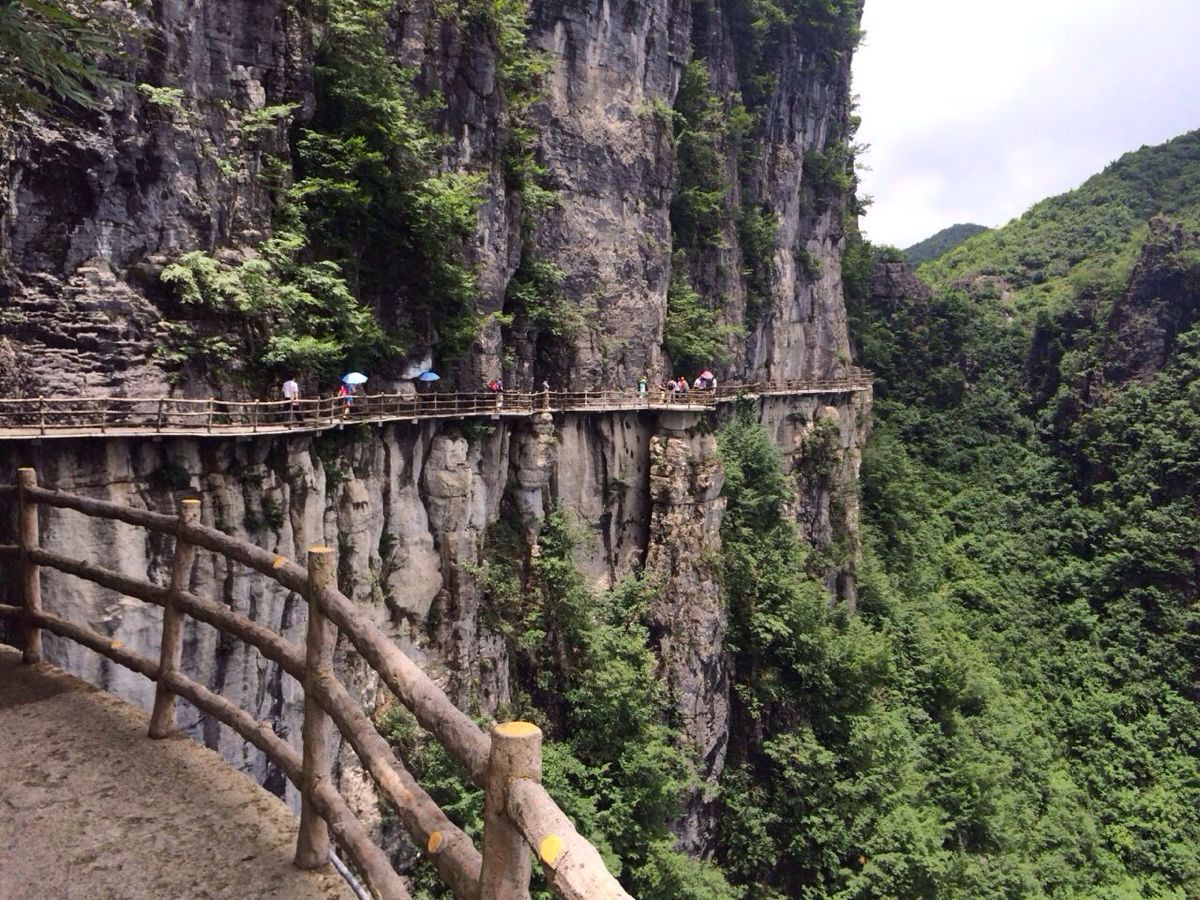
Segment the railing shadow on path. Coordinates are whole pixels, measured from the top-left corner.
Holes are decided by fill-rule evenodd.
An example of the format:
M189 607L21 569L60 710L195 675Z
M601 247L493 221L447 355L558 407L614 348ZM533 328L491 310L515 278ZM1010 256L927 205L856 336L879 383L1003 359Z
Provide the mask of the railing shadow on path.
M210 900L368 900L365 889L343 877L338 857L332 857L337 870L303 870L291 865L297 824L287 806L216 752L182 735L163 741L146 740L147 713L48 664L23 665L20 651L0 644L0 756L6 772L0 786L0 897L5 900L84 900L148 898L206 898Z

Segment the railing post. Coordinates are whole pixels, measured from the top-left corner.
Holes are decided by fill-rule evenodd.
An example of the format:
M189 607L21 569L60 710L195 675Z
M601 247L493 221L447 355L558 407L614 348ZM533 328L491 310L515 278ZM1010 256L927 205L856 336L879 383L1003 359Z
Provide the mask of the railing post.
M210 397L208 400L207 430L211 433L213 429L214 411L214 398Z
M334 582L334 551L327 547L314 546L308 549L308 615L304 683L305 696L302 732L303 765L301 783L301 814L294 865L303 869L321 868L330 862L330 843L327 823L321 818L312 802L313 792L320 781L329 779L332 765L332 721L317 703L315 685L322 675L331 673L336 630L324 613L321 598L324 590Z
M187 590L195 554L195 546L186 540L181 533L177 533L171 567L169 588L164 605L160 657L154 704L148 733L150 738L159 739L166 737L176 731L175 696L164 684L163 677L179 670L181 661L183 620L185 616L178 606L178 596ZM201 503L195 498L180 501L178 512L179 526L190 526L199 523Z
M22 578L24 647L23 652L23 662L29 664L41 662L41 630L34 621L34 617L41 612L41 590L40 567L29 559L29 551L39 547L38 505L26 493L27 489L37 487L36 469L20 467L17 471L18 497L18 528Z
M38 401L39 434L45 434L45 406L43 397L39 396Z
M165 398L158 398L157 419L157 424L156 431L161 432L163 431L164 423L164 410Z
M260 401L255 400L251 411L252 427L252 431L257 433L259 414L259 409Z
M107 398L102 398L100 401L100 433L105 433L107 424Z
M516 779L541 780L542 731L531 723L517 721L496 725L492 731L485 794L483 851L480 881L480 900L526 900L529 896L531 862L529 846L507 814L509 785Z

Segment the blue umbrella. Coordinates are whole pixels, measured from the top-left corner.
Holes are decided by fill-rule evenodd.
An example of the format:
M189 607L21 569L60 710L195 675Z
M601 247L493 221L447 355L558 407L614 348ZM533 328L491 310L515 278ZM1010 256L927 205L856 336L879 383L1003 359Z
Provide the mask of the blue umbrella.
M351 372L341 377L343 382L350 385L359 385L364 383L368 380L367 376L359 372Z
M432 371L424 371L417 376L419 381L426 382L432 382L440 380L440 376Z

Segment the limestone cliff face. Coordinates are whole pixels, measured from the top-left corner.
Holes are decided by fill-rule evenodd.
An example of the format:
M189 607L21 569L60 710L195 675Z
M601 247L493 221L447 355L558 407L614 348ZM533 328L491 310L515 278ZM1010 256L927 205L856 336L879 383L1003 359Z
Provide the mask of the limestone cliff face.
M195 311L180 308L157 278L164 264L193 249L240 259L271 233L273 179L262 177L266 157L288 158L287 120L263 129L254 117L265 108L295 103L294 121L303 125L313 114L312 64L321 29L288 4L220 0L199 10L173 1L137 13L147 41L133 46L121 73L132 86L111 96L102 112L18 130L9 139L0 186L0 290L8 301L0 335L11 337L29 375L27 390L48 393L208 391L212 386L188 383L193 370L162 353L173 341L170 322L195 319ZM672 258L670 208L676 181L671 110L689 55L702 52L715 93L746 90L743 47L730 24L734 2L676 0L539 0L531 4L528 41L546 61L538 99L525 115L553 203L523 232L521 198L505 173L513 124L499 73L496 37L482 24L439 21L430 2L400 4L391 19L396 59L413 73L417 92L440 100L435 125L445 137L442 167L472 171L483 178L475 239L466 250L476 274L483 329L459 376L466 385L501 369L502 329L486 315L504 310L506 288L523 255L561 269L565 299L582 311L583 325L559 352L553 373L534 369L535 348L515 338L507 349L510 375L537 384L546 373L587 386L628 385L642 372L665 372L662 342ZM849 349L840 289L841 226L847 191L822 184L823 155L848 137L849 53L831 59L793 35L779 48L771 90L755 102L756 123L743 147L727 155L731 209L749 204L776 224L763 258L751 257L730 223L722 240L691 261L694 277L730 324L746 326L726 373L751 379L830 375L846 365ZM412 331L409 349L419 355L433 337L402 308L380 312ZM752 315L746 309L746 266L758 267L767 295ZM220 333L220 321L202 323L201 332Z
M843 222L852 200L850 188L829 181L835 169L845 178L853 129L850 114L850 56L806 40L798 29L783 38L767 60L762 59L763 48L745 39L744 6L735 0L706 0L697 4L691 41L712 93L728 118L738 105L754 117L748 134L728 133L715 137L716 151L725 164L721 178L728 187L720 236L686 248L685 269L695 287L722 312L724 322L744 329L746 340L732 344L731 374L753 380L835 376L849 366L850 352L842 294L841 259L844 248ZM745 225L749 213L767 230L754 240Z
M361 427L319 436L238 441L181 439L90 439L2 445L0 455L6 465L35 465L42 483L136 507L171 511L181 496L200 495L205 523L296 560L314 543L337 548L339 585L437 678L460 706L489 713L512 698L504 640L487 628L472 570L483 561L484 533L499 517L506 494L535 526L549 503L559 503L574 520L602 525L580 548L579 565L601 589L649 563L667 579L664 604L687 605L697 576L705 585L709 618L719 609L719 593L712 577L692 575L696 548L712 550L719 526L720 478L711 436L693 435L651 413L592 418L539 416L522 424L499 423L466 434L454 423ZM280 733L298 742L302 705L298 686L252 650L192 621L185 636L184 667L193 677L273 724ZM132 527L47 508L40 519L43 546L158 582L167 578L172 542ZM48 609L90 624L132 648L155 654L161 621L160 610L48 570L43 575ZM190 587L302 643L307 611L304 602L278 586L202 551ZM144 706L152 703L153 685L70 644L48 637L48 658ZM253 749L195 713L181 716L185 728L265 783L282 790L282 781ZM712 625L704 638L679 633L664 605L662 641L719 650L720 627ZM705 460L694 476L678 481L672 466L695 467L692 457ZM701 489L707 511L693 517L688 498ZM703 685L695 684L687 702L698 708L706 702ZM355 677L369 706L374 703L374 683ZM4 591L15 602L18 578L7 578ZM348 657L342 663L351 675L358 669Z
M876 264L872 274L870 285L870 294L872 302L888 307L896 307L902 299L910 298L928 300L932 298L932 289L918 278L909 264L905 262L880 262Z
M841 255L844 248L843 221L847 196L823 194L806 172L813 154L844 137L849 113L849 57L832 69L817 65L797 46L787 54L770 100L752 177L752 200L776 213L778 224L771 262L771 287L767 306L750 331L746 364L751 380L827 377L843 372L851 361L841 283Z
M589 310L590 323L574 344L571 366L573 378L586 386L631 385L642 372L659 372L663 363L661 347L670 267L671 232L669 210L673 180L674 151L669 121L655 111L671 107L688 47L691 0L605 0L599 3L576 0L540 0L534 4L533 40L552 63L543 101L535 107L534 118L540 134L539 155L548 169L548 181L561 198L531 237L537 254L558 264L565 274L564 289L568 298Z
M1130 380L1147 380L1164 368L1173 353L1177 338L1200 318L1200 277L1187 255L1195 255L1200 246L1200 235L1164 218L1155 218L1149 222L1149 236L1130 275L1129 283L1120 301L1113 306L1104 331L1108 336L1103 352L1103 373L1105 381L1118 385Z
M306 75L301 33L292 27L287 3L233 0L200 5L169 0L127 15L150 39L130 47L131 57L119 73L132 84L167 85L178 93L153 93L133 87L113 94L101 112L69 120L47 120L8 137L0 186L0 297L5 305L0 330L16 343L28 394L158 394L170 388L159 351L171 342L164 321L180 314L166 303L157 276L163 264L180 253L256 243L270 226L270 196L259 176L262 153L287 148L286 134L260 130L247 137L240 126L272 98L301 95Z

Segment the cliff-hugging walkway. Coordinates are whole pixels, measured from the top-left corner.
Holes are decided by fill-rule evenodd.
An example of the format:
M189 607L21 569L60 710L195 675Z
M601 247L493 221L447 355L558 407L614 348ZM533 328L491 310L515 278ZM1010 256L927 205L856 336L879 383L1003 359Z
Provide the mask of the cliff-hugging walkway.
M308 873L292 866L297 823L281 802L209 751L182 735L156 741L146 739L147 717L138 710L47 665L22 666L19 653L0 646L0 757L4 762L4 776L0 781L0 900L51 898L58 900L150 900L154 898L267 898L352 900L353 895L333 869Z
M127 436L151 435L228 436L325 431L349 423L378 423L446 419L527 417L540 412L705 411L744 397L836 395L870 390L873 377L860 370L854 370L840 379L779 381L728 385L676 395L655 388L645 395L630 391L435 393L361 394L348 401L334 397L289 401L236 401L212 399L97 397L0 398L0 439L35 439L45 437Z

